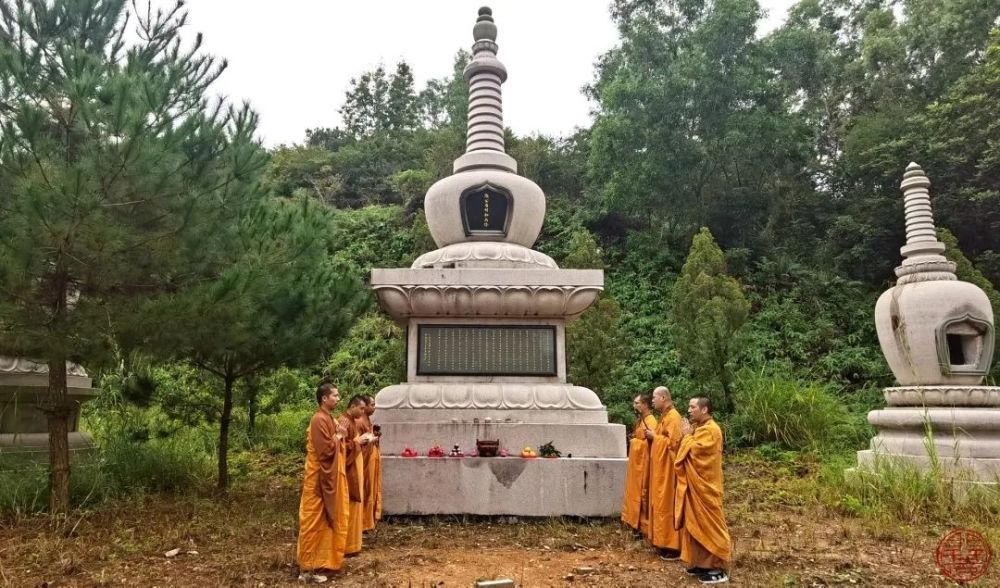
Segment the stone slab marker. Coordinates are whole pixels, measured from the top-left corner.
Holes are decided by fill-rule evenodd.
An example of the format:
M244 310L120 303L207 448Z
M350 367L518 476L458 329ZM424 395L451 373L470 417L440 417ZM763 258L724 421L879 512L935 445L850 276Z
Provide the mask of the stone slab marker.
M565 325L587 309L603 289L603 271L560 269L552 258L532 249L543 224L546 196L534 182L516 174L516 161L505 152L501 89L508 71L497 58L497 30L490 8L481 8L474 29L473 57L463 74L470 87L466 152L454 162L454 174L435 183L424 198L428 225L438 249L422 255L407 269L372 269L371 282L383 310L406 329L407 382L381 389L376 398L376 420L382 425L383 511L387 514L470 514L615 516L620 510L626 467L624 426L608 424L606 408L593 391L567 382ZM477 440L497 440L515 456L526 446L536 448L549 441L572 459L523 459L519 457L405 458L399 456L406 445L425 455L430 445L441 444L447 451L457 444L467 453L475 449Z
M867 420L879 431L868 450L857 453L860 468L871 464L879 456L900 460L927 470L933 466L928 447L931 437L939 466L946 475L972 482L995 483L1000 472L1000 387L980 385L990 369L994 348L994 316L988 297L978 286L956 279L955 265L942 255L946 246L937 240L929 191L930 181L918 164L912 163L907 167L901 187L903 191L907 242L901 249L904 260L896 269L897 285L882 294L876 305L875 316L880 346L900 386L884 389L887 408L870 412Z

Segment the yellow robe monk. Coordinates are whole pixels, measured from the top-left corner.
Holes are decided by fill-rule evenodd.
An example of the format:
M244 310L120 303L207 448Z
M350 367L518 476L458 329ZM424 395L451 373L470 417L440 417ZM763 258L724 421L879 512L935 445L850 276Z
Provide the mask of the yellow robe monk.
M345 550L345 555L354 555L361 552L362 546L364 488L364 465L362 447L361 443L356 439L359 434L355 420L347 415L341 415L339 422L348 431L344 441L346 447L345 468L348 485L348 494L350 498L349 520Z
M364 461L364 499L362 513L363 517L362 524L363 531L374 530L376 521L381 517L381 473L379 445L373 442L363 446L362 450ZM357 421L359 434L373 433L374 429L368 414L363 414Z
M681 416L672 406L661 418L655 430L655 435L650 448L650 481L649 485L650 523L649 539L653 546L662 549L681 550L681 532L675 529L674 507L676 478L674 465L681 442Z
M324 410L319 410L311 419L307 432L307 452L304 471L304 480L300 502L297 560L301 569L307 571L340 569L343 560L349 522L348 494L344 445L335 437L335 425L332 416Z
M725 569L731 559L731 542L723 508L723 488L722 457L723 439L721 430L713 418L697 426L694 433L682 439L675 462L677 481L675 500L675 527L684 529L681 544L681 559L695 567L710 569Z
M625 490L621 516L622 521L632 528L646 533L648 525L648 511L649 445L645 436L646 428L655 429L657 425L655 416L650 414L636 422L629 444L628 463L625 484Z

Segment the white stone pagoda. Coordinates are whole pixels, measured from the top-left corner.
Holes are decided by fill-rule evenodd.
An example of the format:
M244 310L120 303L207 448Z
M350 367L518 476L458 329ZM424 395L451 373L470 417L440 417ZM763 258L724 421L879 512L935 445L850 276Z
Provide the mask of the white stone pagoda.
M993 312L987 295L977 286L956 279L955 264L944 257L945 245L937 240L929 191L930 181L918 164L912 163L907 167L901 187L904 193L907 243L900 249L905 260L896 268L897 284L880 296L874 312L880 345L899 386L884 389L887 408L870 412L867 420L879 431L868 450L857 453L861 469L882 457L902 461L926 470L937 466L944 475L970 483L996 483L1000 470L1000 387L981 385L991 366L995 338Z
M454 174L432 185L424 200L427 222L438 249L420 256L409 269L373 269L370 282L384 311L406 328L407 382L381 389L376 398L376 419L382 427L384 513L390 514L438 514L615 516L621 505L626 464L625 427L608 423L606 408L593 391L567 382L565 326L588 308L603 289L603 271L560 269L552 258L532 249L543 224L546 197L535 183L517 174L516 161L505 153L501 90L508 73L497 57L496 29L490 8L481 8L474 29L473 57L463 73L469 87L467 151L454 162ZM439 444L449 451L457 444L466 454L476 449L477 440L498 440L512 457L425 458L430 446ZM563 458L520 458L522 447L536 448L550 441L563 454ZM408 458L399 455L407 446L419 451L422 457Z

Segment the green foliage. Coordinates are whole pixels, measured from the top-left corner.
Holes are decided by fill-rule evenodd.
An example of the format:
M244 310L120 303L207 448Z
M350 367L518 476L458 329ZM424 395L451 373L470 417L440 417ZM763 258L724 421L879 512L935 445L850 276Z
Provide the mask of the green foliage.
M153 324L136 330L144 336L143 344L170 358L186 361L219 379L223 401L219 421L219 488L225 488L228 483L227 455L236 381L242 380L252 390L257 384L257 377L278 368L314 365L334 347L369 301L350 272L327 255L334 225L330 214L306 201L299 203L278 201L249 212L237 225L237 238L227 248L215 250L217 278L157 302L155 310L167 312L163 316L150 311L144 320ZM168 317L187 325L183 334L159 333L152 326ZM251 391L252 407L256 402L256 393Z
M76 507L85 507L110 499L127 497L155 492L186 492L204 489L212 478L214 466L210 445L206 446L205 437L195 430L183 430L171 437L140 441L125 437L98 438L98 447L91 452L74 455L74 476L71 482L70 495L71 504ZM0 454L0 516L16 516L47 512L48 473L44 464L15 454Z
M538 455L542 457L554 457L558 458L562 455L560 451L554 447L553 443L550 441L538 447Z
M360 280L366 278L372 268L408 267L416 256L413 239L404 210L397 206L370 206L358 210L338 211L334 218L333 242L330 247L336 262L345 266L356 279Z
M356 137L366 137L381 132L389 132L411 130L417 125L419 118L419 102L413 86L413 74L411 68L404 60L397 64L394 74L388 75L382 65L351 80L351 87L346 93L344 106L339 110L344 119L346 130Z
M270 164L262 182L264 187L274 196L287 197L298 195L307 195L329 205L336 206L343 203L341 197L344 190L344 183L335 166L337 162L333 153L323 148L312 146L296 146L291 148L281 147L272 152Z
M870 438L870 429L850 414L828 384L800 381L781 375L743 370L735 384L734 410L727 420L727 441L736 445L754 446L771 443L788 449L832 451L858 449Z
M782 256L761 259L745 277L753 312L745 328L738 361L744 365L778 367L788 373L795 373L804 378L837 382L841 385L855 387L867 384L891 385L892 376L881 354L871 314L878 294L866 289L863 284L848 280L823 270L815 270Z
M0 5L0 271L0 346L11 352L38 357L50 364L49 425L52 444L52 510L61 512L68 502L69 460L65 439L69 413L64 360L86 358L93 365L109 358L111 334L128 321L136 299L152 293L182 289L190 279L199 277L206 256L228 232L218 229L257 195L251 187L267 156L254 139L256 116L247 105L237 108L211 98L210 87L226 66L202 52L200 36L191 46L182 42L179 32L186 20L181 4L153 12L126 8L125 1L60 0ZM126 35L128 15L133 16L141 34ZM156 329L163 332L182 325L164 321Z
M973 521L977 524L995 524L1000 520L999 495L995 485L963 483L962 477L945 476L939 468L922 470L911 464L882 457L865 467L844 471L843 464L836 468L832 468L825 474L831 495L829 500L846 513L879 521L917 525L936 524L952 525L957 520Z
M682 359L689 363L696 379L707 389L716 382L721 388L721 396L715 395L720 409L726 411L730 405L733 378L731 362L736 352L735 335L748 317L749 306L737 281L726 274L725 259L707 227L702 229L694 238L689 255L673 288L672 318L677 331L675 342Z
M342 397L347 398L357 394L375 395L382 388L405 380L406 363L404 333L394 322L380 314L370 313L359 319L348 333L336 352L331 356L324 369L324 375L334 381L340 390Z
M779 88L768 83L769 66L754 34L762 12L756 0L697 0L681 4L620 0L613 3L612 15L621 33L621 45L601 57L591 93L599 105L591 137L588 174L609 210L652 226L664 226L677 237L706 224L714 229L726 245L757 243L765 228L772 201L790 189L803 189L801 171L809 156L809 130L800 117L786 108Z
M567 326L568 379L574 383L592 389L604 398L612 383L618 379L626 351L625 339L619 325L621 311L617 302L609 296L601 296L579 319Z

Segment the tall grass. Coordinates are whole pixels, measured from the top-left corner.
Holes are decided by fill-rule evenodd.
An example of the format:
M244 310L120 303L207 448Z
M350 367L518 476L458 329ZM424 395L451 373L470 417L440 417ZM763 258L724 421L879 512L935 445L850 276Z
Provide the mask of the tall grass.
M76 507L89 506L103 500L151 492L179 492L195 490L210 485L214 474L214 458L211 448L205 446L203 438L194 431L170 437L143 441L123 437L104 438L95 449L74 454L72 460L71 485L71 501ZM48 505L48 464L44 455L27 456L14 454L0 454L0 513L8 517L44 512Z
M862 416L850 412L828 384L804 381L782 376L746 370L738 376L734 411L726 421L728 438L736 445L751 446L773 443L789 449L840 450L859 447L867 440L869 433Z

